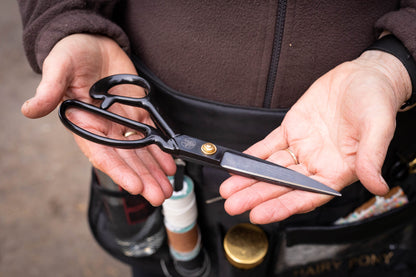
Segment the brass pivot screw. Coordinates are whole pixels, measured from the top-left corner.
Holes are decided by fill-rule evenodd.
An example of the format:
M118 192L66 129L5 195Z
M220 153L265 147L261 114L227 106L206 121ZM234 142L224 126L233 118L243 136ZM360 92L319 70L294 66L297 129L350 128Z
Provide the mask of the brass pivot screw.
M217 147L212 143L206 143L201 146L201 151L206 155L212 155L216 153L217 151Z

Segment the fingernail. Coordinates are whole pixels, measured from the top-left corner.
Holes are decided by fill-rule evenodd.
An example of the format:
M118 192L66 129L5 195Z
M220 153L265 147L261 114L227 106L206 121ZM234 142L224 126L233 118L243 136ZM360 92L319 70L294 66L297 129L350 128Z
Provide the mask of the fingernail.
M385 187L389 192L390 188L389 186L381 175L379 175L379 176L381 183L383 183Z
M21 110L23 113L27 111L28 111L28 107L31 100L32 99L27 99L29 100L25 101L21 108Z

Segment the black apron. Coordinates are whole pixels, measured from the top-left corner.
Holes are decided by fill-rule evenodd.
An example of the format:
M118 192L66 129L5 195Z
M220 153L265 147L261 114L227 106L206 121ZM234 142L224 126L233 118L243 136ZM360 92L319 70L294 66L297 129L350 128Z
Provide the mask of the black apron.
M249 270L236 269L227 260L222 246L225 232L238 223L249 222L248 215L230 216L225 213L222 200L207 204L207 200L219 197L219 184L230 176L223 171L187 163L186 173L194 180L198 207L198 222L202 236L202 243L209 256L212 268L209 276L367 276L372 273L381 276L414 276L416 269L416 175L407 173L408 164L416 155L416 147L414 123L416 116L416 108L407 112L398 114L396 133L390 146L383 170L383 174L389 184L400 185L410 200L409 204L377 216L357 222L334 226L333 221L348 214L372 197L359 182L352 184L342 191L342 197L338 197L309 213L293 216L284 221L260 226L266 233L269 243L269 249L263 262L258 266ZM138 60L134 58L135 64L140 75L152 84L152 101L157 106L159 111L176 133L185 134L216 143L241 151L260 140L280 125L287 110L280 109L243 108L195 98L173 90L165 85ZM131 265L138 276L169 276L175 276L166 242L154 255L143 258L133 258L123 255L114 240L102 202L103 189L98 189L96 177L93 170L89 216L90 225L96 239L103 248L118 259Z

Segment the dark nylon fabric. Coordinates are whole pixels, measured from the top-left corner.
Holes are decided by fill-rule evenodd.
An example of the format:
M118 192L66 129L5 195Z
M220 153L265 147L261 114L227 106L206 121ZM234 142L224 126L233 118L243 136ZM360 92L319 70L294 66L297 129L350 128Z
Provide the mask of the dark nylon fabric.
M398 114L398 126L384 169L384 174L391 184L401 184L411 200L411 204L383 215L360 222L343 226L332 226L332 222L347 214L371 197L359 183L350 186L342 191L343 197L338 198L308 214L294 216L284 222L265 225L261 226L268 236L270 247L264 262L253 270L245 271L234 268L226 260L222 246L224 236L228 229L240 222L249 222L247 214L232 217L226 214L223 208L223 200L207 205L205 201L219 196L218 192L219 184L228 177L227 173L214 169L188 164L186 172L194 181L198 204L199 221L204 247L208 251L213 268L210 276L363 276L366 274L384 272L403 274L398 276L407 276L413 272L415 259L411 258L415 250L413 222L416 211L415 176L399 180L391 174L390 169L397 160L398 155L404 160L410 160L416 153L416 147L414 143L414 132L411 127L416 111ZM226 144L231 147L242 148L247 146L242 139L235 139L243 137L239 131L227 132L232 126L233 122L238 122L247 115L241 108L204 101L183 95L166 87L145 68L143 64L136 60L141 75L152 83L152 92L161 111L170 115L170 120L176 123L174 130L211 140L215 143ZM95 234L101 244L116 257L132 265L136 272L152 272L164 277L159 261L163 260L169 270L174 271L166 245L157 253L151 257L140 259L127 258L118 251L111 235L106 228L106 218L100 206L99 197L92 190L92 205L90 211L90 221ZM277 264L284 259L284 250L298 245L309 244L325 246L343 244L351 244L350 250L339 256L293 268L277 269ZM275 111L256 109L250 109L248 113L280 122L284 114L282 110ZM273 126L260 124L266 120L247 128L241 131L249 135L267 133ZM366 264L365 259L381 260L384 255L390 255L389 262ZM220 137L213 130L220 129L224 132ZM393 244L398 248L390 253ZM405 243L400 238L409 238ZM204 122L210 124L208 129Z

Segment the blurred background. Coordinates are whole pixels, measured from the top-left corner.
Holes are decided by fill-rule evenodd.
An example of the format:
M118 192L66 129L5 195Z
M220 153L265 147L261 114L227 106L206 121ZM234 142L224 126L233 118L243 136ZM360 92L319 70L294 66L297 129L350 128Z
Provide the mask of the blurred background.
M67 276L130 276L130 271L127 266L115 260L99 247L90 233L87 221L87 210L89 191L90 164L74 143L72 136L61 124L56 111L41 119L26 119L20 112L21 105L34 94L41 77L32 72L26 60L22 45L22 27L17 3L12 0L1 0L0 8L0 138L0 277Z

